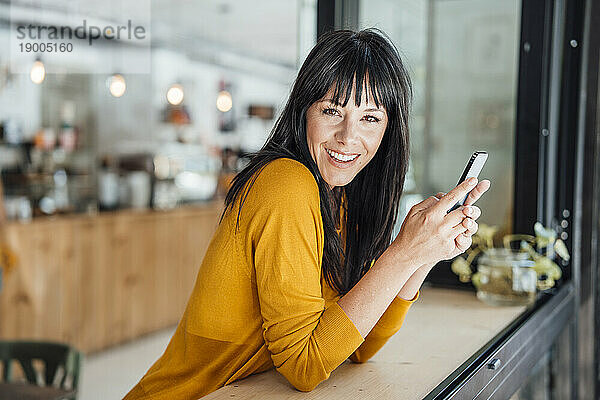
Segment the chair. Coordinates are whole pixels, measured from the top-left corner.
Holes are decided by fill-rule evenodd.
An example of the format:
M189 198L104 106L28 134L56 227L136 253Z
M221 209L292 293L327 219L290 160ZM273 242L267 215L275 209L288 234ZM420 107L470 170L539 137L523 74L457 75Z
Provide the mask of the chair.
M64 394L60 398L76 400L82 354L68 345L57 343L21 341L0 341L0 364L3 368L2 381L9 383L14 382L13 365L15 361L19 363L29 384L45 387L53 387L63 390ZM44 365L41 371L40 364Z

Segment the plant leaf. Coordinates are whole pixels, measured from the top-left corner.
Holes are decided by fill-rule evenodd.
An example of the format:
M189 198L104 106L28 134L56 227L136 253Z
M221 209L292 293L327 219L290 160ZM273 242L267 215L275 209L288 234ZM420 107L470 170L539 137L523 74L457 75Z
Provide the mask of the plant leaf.
M554 249L557 254L563 259L566 261L570 261L570 255L567 248L565 243L560 239L557 239L554 244Z
M451 265L451 270L457 275L458 275L461 282L467 282L471 279L472 270L467 262L464 258L459 256L460 257L455 258Z
M539 221L534 224L534 229L536 237L537 237L538 243L537 243L539 247L546 247L554 243L556 239L556 232L552 229L544 227Z

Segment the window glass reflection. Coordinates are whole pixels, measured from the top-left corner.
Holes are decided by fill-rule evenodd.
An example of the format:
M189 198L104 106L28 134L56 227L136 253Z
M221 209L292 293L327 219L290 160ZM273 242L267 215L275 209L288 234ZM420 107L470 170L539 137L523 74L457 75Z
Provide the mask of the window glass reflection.
M511 230L513 186L514 140L519 32L520 2L516 0L499 2L491 0L399 0L377 0L360 2L359 19L361 28L376 27L386 32L398 47L412 74L415 95L411 123L411 174L406 184L400 223L409 207L421 199L439 191L447 191L453 187L472 152L476 150L487 150L490 156L480 177L492 180L492 188L478 203L483 212L480 222L501 227L500 235Z

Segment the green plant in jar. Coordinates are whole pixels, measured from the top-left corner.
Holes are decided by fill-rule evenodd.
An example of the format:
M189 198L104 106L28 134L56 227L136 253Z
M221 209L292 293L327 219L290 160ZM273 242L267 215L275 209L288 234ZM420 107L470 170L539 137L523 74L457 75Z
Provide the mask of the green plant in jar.
M535 236L523 234L512 234L504 236L502 242L504 247L494 248L493 238L498 229L494 226L480 224L478 232L473 236L473 244L466 252L466 258L460 255L452 262L451 269L459 278L461 282L472 282L479 292L512 299L520 297L526 297L528 302L532 300L536 289L545 290L553 287L562 274L560 267L552 260L556 255L565 260L569 260L570 256L565 244L562 240L558 239L555 231L545 227L537 221L534 225ZM478 257L478 271L474 274L472 266ZM514 251L510 245L515 242L519 242L519 248Z

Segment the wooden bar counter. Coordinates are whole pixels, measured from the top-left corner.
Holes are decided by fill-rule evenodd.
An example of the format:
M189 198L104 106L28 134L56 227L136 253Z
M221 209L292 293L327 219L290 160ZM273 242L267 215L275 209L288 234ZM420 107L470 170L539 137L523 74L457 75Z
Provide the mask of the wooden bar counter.
M18 263L14 270L4 276L3 288L0 294L0 339L36 339L66 342L85 352L96 351L159 329L177 324L193 287L198 269L218 222L222 208L222 199L205 204L181 207L170 211L139 211L127 210L103 213L96 216L77 215L40 218L27 223L11 222L4 224L4 234L8 245L17 255Z
M208 400L219 399L310 399L391 399L414 400L424 398L448 376L523 312L526 307L491 307L478 300L474 293L454 290L430 288L424 287L418 300L411 308L400 331L366 364L354 364L347 361L335 370L330 377L311 392L305 393L295 390L282 375L273 370L252 376L224 387L203 398Z

